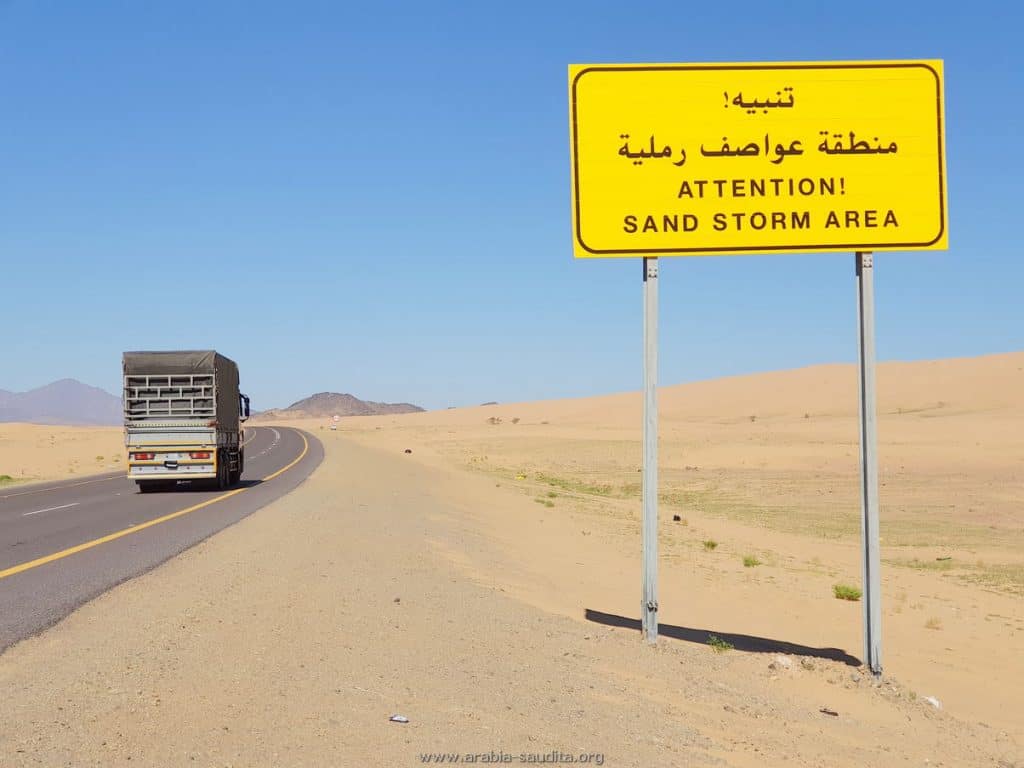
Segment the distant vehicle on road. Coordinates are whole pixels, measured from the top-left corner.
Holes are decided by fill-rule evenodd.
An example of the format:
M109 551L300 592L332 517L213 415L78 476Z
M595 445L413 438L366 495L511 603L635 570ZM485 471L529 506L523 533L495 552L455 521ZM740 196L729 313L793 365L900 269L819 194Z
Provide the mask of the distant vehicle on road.
M250 415L249 397L240 392L238 368L234 361L213 351L141 351L123 353L125 443L128 454L128 478L135 480L141 493L174 488L178 480L212 480L219 490L238 483L244 469L244 435L241 425Z

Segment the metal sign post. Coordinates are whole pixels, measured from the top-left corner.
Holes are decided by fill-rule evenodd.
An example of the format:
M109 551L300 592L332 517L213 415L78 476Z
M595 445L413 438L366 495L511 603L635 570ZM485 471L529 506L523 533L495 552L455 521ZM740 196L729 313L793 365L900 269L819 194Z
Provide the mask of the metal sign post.
M644 322L643 429L642 508L642 553L643 571L641 616L643 634L648 643L656 643L658 634L658 596L657 592L658 546L658 425L657 402L658 339L658 259L644 257L643 262Z
M856 272L858 280L858 308L861 478L864 611L864 635L865 663L875 675L881 675L881 612L879 515L875 373L876 366L873 273L873 258L871 252L857 252L856 257Z

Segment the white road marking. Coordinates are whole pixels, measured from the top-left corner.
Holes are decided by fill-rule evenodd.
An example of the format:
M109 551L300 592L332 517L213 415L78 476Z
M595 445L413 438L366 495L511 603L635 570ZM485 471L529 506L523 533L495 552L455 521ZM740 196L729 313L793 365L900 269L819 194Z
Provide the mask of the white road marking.
M68 508L76 506L80 504L80 502L75 502L69 504L43 509L30 512L23 513L22 516L28 516L37 514L45 512L54 511Z
M243 447L252 441L255 437L255 431L260 428L256 427L250 427L254 434L249 437L241 443L240 447Z
M269 446L260 452L252 456L251 459L257 458L267 454L279 444L281 437L280 432L272 427L267 428L274 434L274 438Z
M118 474L112 477L104 477L96 479L43 488L33 489L4 495L0 496L0 499L5 499L45 492L53 490L62 490L66 488L75 487L88 484L123 479L125 474Z

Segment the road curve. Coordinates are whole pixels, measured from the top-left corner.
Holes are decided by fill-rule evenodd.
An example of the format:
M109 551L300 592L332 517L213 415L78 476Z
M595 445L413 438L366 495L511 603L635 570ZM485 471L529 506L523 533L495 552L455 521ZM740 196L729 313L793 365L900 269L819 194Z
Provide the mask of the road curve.
M323 446L314 436L295 428L276 427L247 427L243 481L236 487L220 493L180 483L175 491L142 495L123 473L99 475L70 481L0 490L0 651L54 624L78 606L119 583L139 575L293 490L323 461Z

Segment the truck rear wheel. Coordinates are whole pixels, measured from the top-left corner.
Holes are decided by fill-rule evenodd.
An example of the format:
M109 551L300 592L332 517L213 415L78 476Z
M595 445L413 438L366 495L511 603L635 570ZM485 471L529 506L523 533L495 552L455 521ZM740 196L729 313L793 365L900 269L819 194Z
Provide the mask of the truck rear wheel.
M218 455L216 485L216 489L220 491L226 490L230 483L230 475L229 460L226 452L221 451Z
M236 468L230 471L229 476L229 485L233 486L237 485L240 481L243 468L243 458L244 454L240 450L236 455Z

